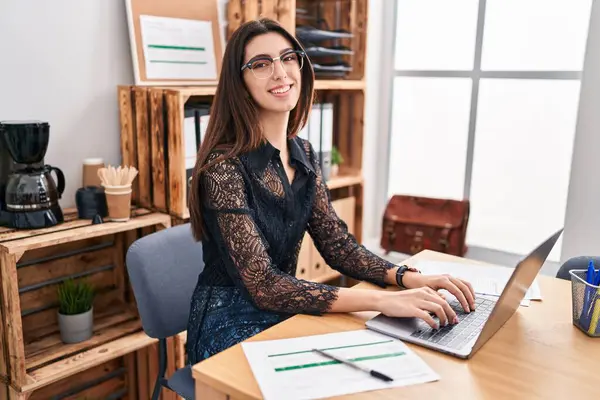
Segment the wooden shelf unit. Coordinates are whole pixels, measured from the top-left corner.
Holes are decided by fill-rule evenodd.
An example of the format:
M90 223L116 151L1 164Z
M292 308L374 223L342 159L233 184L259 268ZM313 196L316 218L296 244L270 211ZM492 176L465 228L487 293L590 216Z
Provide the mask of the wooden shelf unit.
M201 86L176 88L137 86L118 86L121 127L121 147L123 164L136 166L139 171L138 179L134 183L133 201L141 207L149 208L168 213L180 219L190 218L187 206L187 184L185 162L184 133L184 108L188 102L211 103L215 88ZM364 81L324 81L317 85L317 95L322 94L322 98L326 98L330 91L342 98L341 94L363 93ZM342 166L340 175L330 180L327 184L332 188L350 186L362 181L360 168L346 169ZM362 110L351 109L350 112L360 111L355 115L354 120L362 119Z
M120 398L132 400L138 399L137 368L135 361L135 352L127 355L112 359L103 363L80 372L69 378L44 387L31 393L29 400L70 399L116 399Z
M303 8L317 11L327 24L352 32L354 36L352 40L345 39L339 43L351 48L355 54L343 59L353 67L346 79L317 78L315 82L316 102L326 102L334 104L334 143L345 160L337 176L329 178L327 184L334 201L350 197L354 199L352 210L345 209L343 218L351 231L361 243L363 197L362 154L363 149L365 93L364 67L366 41L368 0L362 0L291 0L274 0L269 2L254 0L229 0L227 6L228 34L244 22L264 15L278 20L289 30L294 32L297 21L296 9ZM211 104L215 94L217 82L202 85L192 86L119 86L118 91L121 125L121 145L123 162L137 167L139 171L138 187L134 187L134 200L139 206L167 213L182 224L190 219L187 204L187 176L185 164L184 133L184 110L186 105L200 103ZM330 280L340 275L327 267L307 235L299 261L298 276L309 277L315 281Z
M133 207L131 220L124 222L105 222L101 224L92 224L91 220L78 219L76 210L65 210L65 222L50 228L35 230L14 230L0 227L0 279L1 283L0 348L0 377L19 396L27 398L32 392L96 366L139 350L155 342L143 332L126 272L125 259L126 250L139 234L171 227L171 219L169 215ZM94 306L94 336L88 340L75 344L65 344L60 339L57 318L57 286L70 276L76 280L84 279L92 284L96 291Z
M180 96L180 102L184 103L188 101L191 96L214 96L216 92L217 83L216 81L212 83L199 86L187 86L179 87L157 86L153 87L143 86L152 89L157 89L169 92L170 90L174 94ZM323 80L317 79L315 82L315 90L364 90L365 86L365 80Z

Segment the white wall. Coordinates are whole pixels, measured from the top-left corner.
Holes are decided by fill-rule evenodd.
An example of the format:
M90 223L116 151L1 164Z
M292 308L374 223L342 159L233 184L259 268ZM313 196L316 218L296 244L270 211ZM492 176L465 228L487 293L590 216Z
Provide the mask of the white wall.
M103 157L106 163L117 164L121 162L119 116L117 97L117 86L134 82L124 0L0 0L0 120L40 119L50 123L50 142L45 162L61 169L66 177L66 188L60 203L63 208L75 206L75 192L81 185L81 162L86 157ZM226 0L218 0L222 20Z
M599 2L594 2L592 12L580 96L578 120L574 146L564 232L561 262L578 255L600 255L600 6Z
M121 0L96 1L64 0L41 1L37 0L1 0L0 11L0 120L15 119L39 119L49 122L51 127L46 163L59 167L65 173L66 187L61 203L63 207L74 206L74 193L81 185L81 161L87 157L103 157L107 163L120 163L120 148L117 94L117 85L133 83L133 79L124 4Z
M87 157L103 157L107 163L120 163L120 138L117 96L117 84L133 84L133 76L124 2L120 0L96 1L64 0L41 1L37 0L0 0L0 120L15 119L42 119L51 124L51 136L46 162L62 169L66 176L67 186L60 204L64 207L74 206L74 194L81 184L81 161ZM379 111L382 101L379 94L382 32L383 2L371 1L369 7L366 77L367 83L364 154L365 200L364 227L369 236L377 232L380 216L366 211L382 200L375 194L382 178L376 171L378 147L380 143ZM226 0L219 0L220 13L224 14Z
M386 124L381 121L381 108L387 106L387 99L381 96L382 75L387 75L381 72L385 65L382 42L384 34L384 11L391 7L384 5L385 1L370 1L368 12L367 37L367 50L365 72L366 86L363 147L363 174L364 178L363 211L363 241L379 235L381 223L381 206L383 202L382 194L385 189L385 177L382 173L380 152L385 150L387 138Z

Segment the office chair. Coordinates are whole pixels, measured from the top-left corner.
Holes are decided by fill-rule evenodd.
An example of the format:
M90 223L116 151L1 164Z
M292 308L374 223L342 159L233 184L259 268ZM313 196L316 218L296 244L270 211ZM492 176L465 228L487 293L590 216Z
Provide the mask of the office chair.
M153 233L136 240L127 251L126 258L127 268L144 331L150 337L159 339L159 370L151 399L158 400L162 387L168 388L188 400L194 399L194 383L190 365L178 370L170 378L165 378L167 354L166 339L187 329L188 318L191 298L199 275L204 268L202 247L200 243L194 241L189 223Z
M600 257L594 256L578 256L569 259L562 264L557 273L556 278L568 280L570 281L571 277L568 271L575 269L580 269L587 270L588 266L590 260L592 260L596 269L600 268Z

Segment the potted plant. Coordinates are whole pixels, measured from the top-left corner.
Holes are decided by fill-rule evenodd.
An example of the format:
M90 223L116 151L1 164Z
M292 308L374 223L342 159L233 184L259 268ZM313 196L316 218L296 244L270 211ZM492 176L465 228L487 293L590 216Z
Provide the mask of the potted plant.
M331 165L332 163L331 172L331 176L337 176L339 172L339 165L343 163L345 161L344 160L339 151L334 145L332 148L332 152Z
M65 343L76 343L84 341L90 338L93 333L93 307L94 291L91 285L83 281L77 282L71 279L67 279L58 287L58 295L59 305L58 318L61 340Z

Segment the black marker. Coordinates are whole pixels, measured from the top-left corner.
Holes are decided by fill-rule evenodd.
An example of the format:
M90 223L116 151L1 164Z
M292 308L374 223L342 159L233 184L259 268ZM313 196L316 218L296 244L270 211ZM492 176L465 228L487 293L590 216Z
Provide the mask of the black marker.
M348 360L343 359L333 355L317 349L313 349L313 351L318 353L328 358L339 362L359 370L366 372L372 376L387 382L393 381L394 380L390 377L377 371L368 369L361 366Z

